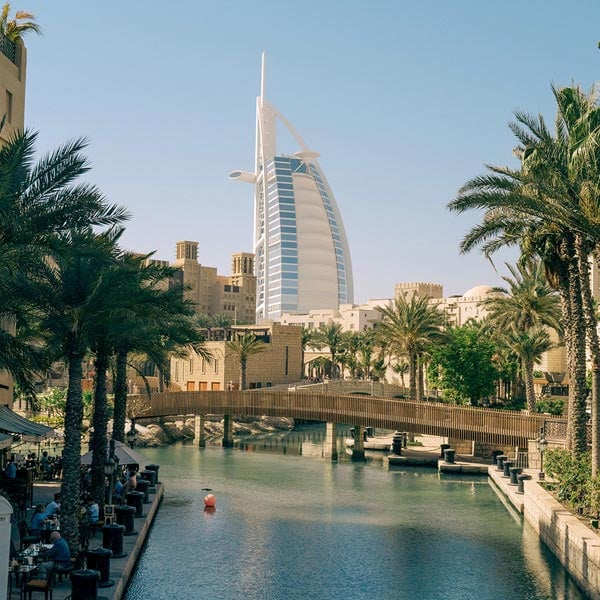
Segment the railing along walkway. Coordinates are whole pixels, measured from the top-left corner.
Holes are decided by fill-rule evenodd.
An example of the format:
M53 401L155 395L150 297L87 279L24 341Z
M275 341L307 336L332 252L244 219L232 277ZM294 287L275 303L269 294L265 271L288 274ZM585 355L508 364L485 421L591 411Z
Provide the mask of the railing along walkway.
M135 417L159 417L194 414L226 414L234 416L246 416L250 415L284 417L401 430L494 444L526 445L527 440L537 438L541 427L557 432L554 437L557 441L562 437L559 432L565 431L565 420L547 415L531 415L513 411L456 406L439 403L422 402L374 397L331 394L319 392L255 390L251 392L231 391L173 392L129 396L130 405Z

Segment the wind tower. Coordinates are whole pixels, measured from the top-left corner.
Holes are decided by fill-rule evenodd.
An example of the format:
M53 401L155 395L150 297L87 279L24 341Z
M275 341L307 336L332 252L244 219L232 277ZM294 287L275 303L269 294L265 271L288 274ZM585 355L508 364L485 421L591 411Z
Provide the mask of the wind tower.
M319 154L311 150L290 122L265 97L265 52L262 56L260 94L256 102L256 139L254 172L232 171L229 178L254 184L254 244L257 292L256 318L278 320L282 312L306 313L312 309L335 308L353 301L353 282L350 252L340 212L328 182L317 160ZM277 154L276 122L283 124L301 148L292 155Z

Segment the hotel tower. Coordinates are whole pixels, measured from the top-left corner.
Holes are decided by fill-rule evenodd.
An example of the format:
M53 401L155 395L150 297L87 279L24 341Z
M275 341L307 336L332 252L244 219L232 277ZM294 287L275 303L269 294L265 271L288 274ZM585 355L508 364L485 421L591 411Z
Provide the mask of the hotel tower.
M231 172L229 178L254 184L254 242L256 277L256 319L278 319L283 312L306 313L312 309L333 308L353 302L353 283L350 253L340 212L330 187L317 160L319 154L311 150L288 120L271 104L265 99L265 57L263 52L260 95L257 99L255 166L254 172L237 171ZM277 120L290 132L301 150L291 155L277 154L276 126Z

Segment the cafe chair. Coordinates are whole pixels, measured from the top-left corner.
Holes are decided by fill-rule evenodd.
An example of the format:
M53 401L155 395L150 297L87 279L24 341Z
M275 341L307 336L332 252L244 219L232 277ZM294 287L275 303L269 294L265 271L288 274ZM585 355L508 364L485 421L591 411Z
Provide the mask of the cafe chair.
M86 551L79 551L76 557L71 557L69 566L64 566L56 565L56 574L58 577L59 584L63 581L63 577L69 575L72 571L76 570L80 570L85 568L85 561Z
M19 532L20 538L20 549L22 550L28 547L29 545L37 543L40 541L40 536L36 534L31 531L25 520L19 520L17 523L17 527Z
M33 578L26 582L24 586L24 590L25 594L29 600L32 600L32 594L35 592L44 592L44 600L52 600L56 577L56 566L50 570L46 579L37 579Z

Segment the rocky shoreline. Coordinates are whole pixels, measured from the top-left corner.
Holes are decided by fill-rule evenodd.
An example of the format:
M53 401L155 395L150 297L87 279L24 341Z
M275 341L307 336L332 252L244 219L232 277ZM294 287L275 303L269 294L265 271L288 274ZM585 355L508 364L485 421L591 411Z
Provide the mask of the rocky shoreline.
M138 435L136 446L141 447L159 447L194 438L194 417L175 417L168 420L163 419L144 422L136 421L136 428ZM291 431L295 424L292 418L262 416L264 417L257 417L238 418L233 425L234 436L260 434L282 431ZM221 415L206 415L204 423L207 438L218 438L223 436L223 421ZM126 430L130 429L127 423Z

